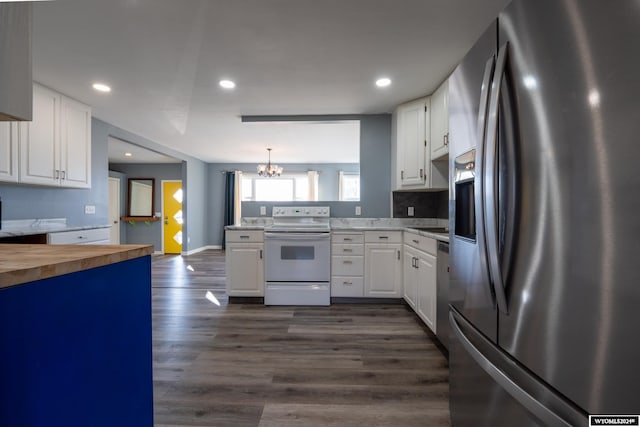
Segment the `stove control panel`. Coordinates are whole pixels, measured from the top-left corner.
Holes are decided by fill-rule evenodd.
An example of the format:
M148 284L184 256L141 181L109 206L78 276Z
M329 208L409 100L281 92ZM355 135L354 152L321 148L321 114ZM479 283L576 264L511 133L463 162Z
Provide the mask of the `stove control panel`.
M327 206L323 207L319 206L313 206L311 207L274 207L272 215L274 217L330 217L330 208Z

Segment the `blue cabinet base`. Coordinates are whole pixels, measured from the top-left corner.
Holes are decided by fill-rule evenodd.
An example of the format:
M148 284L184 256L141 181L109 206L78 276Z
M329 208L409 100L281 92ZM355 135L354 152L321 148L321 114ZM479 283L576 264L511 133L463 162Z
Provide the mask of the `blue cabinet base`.
M25 427L38 426L153 426L152 338L151 333L151 276L150 255L127 261L12 287L0 290L0 426Z

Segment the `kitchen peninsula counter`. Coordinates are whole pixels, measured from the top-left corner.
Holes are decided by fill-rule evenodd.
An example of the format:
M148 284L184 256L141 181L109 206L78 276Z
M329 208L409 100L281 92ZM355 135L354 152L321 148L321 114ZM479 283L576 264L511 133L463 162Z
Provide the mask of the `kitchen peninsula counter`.
M153 252L153 247L149 245L55 245L33 244L0 244L0 289L33 281L49 278L116 263L148 255Z
M151 324L151 245L78 245L0 244L0 379L0 395L5 396L0 402L0 425L23 425L26 419L29 425L121 425L124 419L128 425L153 427L152 341Z

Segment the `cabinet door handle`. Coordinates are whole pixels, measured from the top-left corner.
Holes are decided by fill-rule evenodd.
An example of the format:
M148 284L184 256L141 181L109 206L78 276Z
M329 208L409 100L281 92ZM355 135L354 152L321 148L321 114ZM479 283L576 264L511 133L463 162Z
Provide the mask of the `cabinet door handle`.
M417 258L415 258L415 268L418 269L419 269L419 259Z
M353 252L353 249L344 248L343 251L344 252Z
M61 177L62 180L65 180L66 178L66 171L61 171L62 176Z
M419 241L414 239L412 239L412 242L416 244L419 244Z
M401 180L404 180L404 172L402 169L401 174Z
M348 260L346 260L342 262L344 263L342 264L353 264L353 262Z
M380 236L377 238L382 239L389 239L389 237L387 236Z
M59 170L55 170L54 176L56 180L59 179L60 175L60 171Z
M401 254L400 255L400 250L398 250L397 253L397 259L400 260Z
M420 171L420 178L423 178L424 176L424 169L421 168Z
M259 253L260 260L261 259L263 259L263 250L261 249Z
M354 239L350 238L344 238L343 241L348 242L350 242Z
M447 146L448 146L449 142L449 133L446 133L443 137L444 141L444 145Z
M343 285L353 285L353 282L349 281L343 281Z
M251 237L247 235L240 235L242 236L238 236L242 239L248 239Z

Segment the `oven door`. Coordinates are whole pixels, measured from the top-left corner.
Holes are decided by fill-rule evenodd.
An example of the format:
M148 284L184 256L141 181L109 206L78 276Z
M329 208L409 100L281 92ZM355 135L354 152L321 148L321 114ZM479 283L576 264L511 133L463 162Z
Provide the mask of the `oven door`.
M265 232L265 278L267 282L330 282L330 233L316 233L276 232Z

